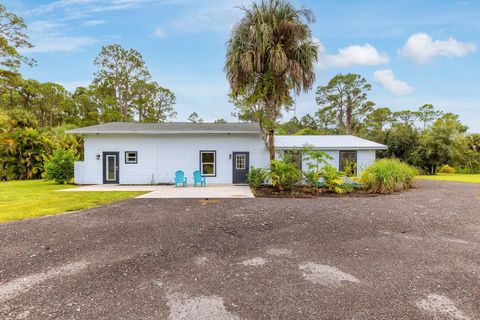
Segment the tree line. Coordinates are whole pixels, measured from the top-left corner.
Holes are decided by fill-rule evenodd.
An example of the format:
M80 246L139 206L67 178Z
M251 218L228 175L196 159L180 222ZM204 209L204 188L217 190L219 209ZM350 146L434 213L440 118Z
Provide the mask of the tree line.
M424 173L435 174L441 165L446 165L454 166L460 171L468 173L480 173L480 134L471 134L467 132L467 128L459 119L458 115L437 110L432 104L425 104L414 110L407 109L398 111L394 111L386 107L377 108L374 103L368 99L368 93L371 89L371 85L361 76L357 74L338 74L331 79L327 85L318 87L316 93L316 102L318 106L318 110L312 114L306 114L299 119L295 117L279 125L277 133L282 134L310 135L327 134L351 134L380 143L387 145L388 149L379 153L379 157L395 157L422 169Z
M275 156L274 134L352 134L385 144L389 148L379 156L399 158L430 173L435 173L440 165L449 164L467 172L480 172L480 138L478 134L468 134L467 129L454 114L441 112L428 103L415 110L394 111L384 107L378 107L367 96L372 87L362 76L355 74L338 74L325 85L317 87L316 100L318 111L282 123L282 115L293 107L294 96L312 89L315 81L315 65L318 59L318 47L312 36L309 24L314 21L314 14L306 8L297 9L286 0L266 0L243 8L244 16L234 27L227 43L225 71L231 87L230 98L235 108L234 115L240 120L258 122L272 160ZM77 156L81 154L82 142L80 138L65 134L65 129L114 121L169 122L176 114L174 107L176 98L173 92L153 81L141 54L137 51L114 44L104 46L93 62L97 69L90 84L70 92L58 83L24 79L19 71L21 65L34 66L37 62L21 54L21 49L33 47L25 33L26 26L22 18L0 6L0 179L28 179L41 177L45 160L58 148L72 148ZM204 120L194 111L187 120L201 124ZM221 117L215 123L226 123Z
M71 93L60 84L51 82L40 82L36 80L23 78L19 71L22 65L36 66L36 61L21 54L21 49L34 47L26 34L27 27L22 18L8 11L4 6L0 4L0 179L30 179L42 177L43 164L55 149L71 148L79 156L81 152L82 142L80 138L65 134L65 130L73 127L86 126L115 121L162 122L168 121L176 115L174 108L176 98L173 92L153 81L141 54L133 49L127 49L117 44L105 45L93 62L97 69L93 76L93 82L87 86L77 88Z

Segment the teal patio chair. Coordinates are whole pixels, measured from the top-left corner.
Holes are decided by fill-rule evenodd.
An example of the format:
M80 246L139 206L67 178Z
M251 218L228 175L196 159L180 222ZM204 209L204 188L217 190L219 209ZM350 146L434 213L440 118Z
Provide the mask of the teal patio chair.
M196 187L198 183L202 186L206 187L206 178L202 176L201 172L198 170L197 170L193 172L194 186Z
M180 184L184 187L188 186L187 185L187 178L185 178L184 172L180 170L175 172L175 187L177 187L179 183Z

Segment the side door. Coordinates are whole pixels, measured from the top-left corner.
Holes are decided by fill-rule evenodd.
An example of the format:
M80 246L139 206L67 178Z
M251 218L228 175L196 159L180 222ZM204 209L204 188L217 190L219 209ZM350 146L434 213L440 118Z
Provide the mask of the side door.
M246 179L249 168L249 152L233 152L232 162L233 170L233 176L232 180L233 184L243 184L247 182Z
M103 183L106 184L118 184L119 182L119 152L103 152Z

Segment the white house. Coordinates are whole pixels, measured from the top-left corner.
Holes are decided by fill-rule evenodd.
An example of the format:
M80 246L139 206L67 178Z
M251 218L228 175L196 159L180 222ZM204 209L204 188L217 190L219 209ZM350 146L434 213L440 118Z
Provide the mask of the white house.
M258 123L228 123L224 124L210 123L126 123L119 122L102 124L70 130L69 133L84 134L84 161L75 162L75 184L147 184L172 183L177 170L183 170L187 177L191 177L194 170L200 170L209 183L245 183L246 174L251 166L268 168L269 164L269 153L259 133ZM386 149L386 146L356 137L340 135L336 136L276 136L275 141L277 154L281 157L284 153L303 148L306 144L317 150L323 150L332 156L331 164L342 170L345 160L355 161L360 169L365 167L375 159L375 150ZM305 169L305 159L297 164Z

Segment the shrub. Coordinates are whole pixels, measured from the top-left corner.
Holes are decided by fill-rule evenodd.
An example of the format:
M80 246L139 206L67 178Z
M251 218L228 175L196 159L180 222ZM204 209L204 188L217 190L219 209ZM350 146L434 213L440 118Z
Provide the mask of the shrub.
M70 149L65 150L60 148L55 150L48 160L45 163L45 176L48 180L52 180L56 182L61 184L69 182L74 176L74 161L76 160L74 152Z
M247 174L247 182L251 188L257 189L258 188L264 184L268 178L268 175L266 170L261 168L255 168L252 166Z
M392 192L406 190L412 187L417 170L409 165L396 159L380 159L369 166L362 174L360 181L368 192L375 193L390 193Z
M440 173L447 173L452 174L456 172L456 169L455 168L448 165L443 165L443 166L439 168L437 172Z
M322 166L328 164L328 160L334 159L324 151L317 150L313 150L310 146L306 145L303 152L305 155L305 159L307 163L309 170L304 173L305 180L306 184L316 189L318 188L319 180L322 176Z
M352 188L347 184L345 182L342 178L344 174L335 167L329 164L327 164L322 168L321 175L323 179L323 187L330 191L338 194L342 194L351 191Z
M272 182L272 186L281 191L284 190L291 190L301 181L302 175L301 171L293 164L289 163L279 160L272 160L270 166L270 170L269 174Z

